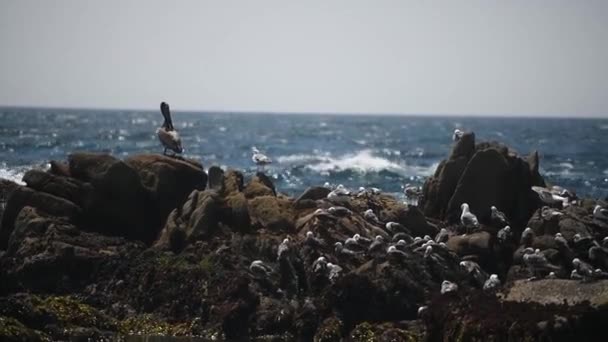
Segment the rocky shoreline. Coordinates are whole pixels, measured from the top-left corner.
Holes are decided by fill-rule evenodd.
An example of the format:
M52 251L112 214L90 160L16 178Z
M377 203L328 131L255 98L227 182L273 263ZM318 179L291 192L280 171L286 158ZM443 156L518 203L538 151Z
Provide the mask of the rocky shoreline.
M531 187L547 187L540 172L537 152L523 158L501 143L476 141L473 133L465 134L424 185L418 206L404 204L396 198L371 189L328 197L333 189L313 186L296 198L283 195L262 172L246 182L241 172L211 167L206 172L200 162L158 155L138 155L121 160L106 154L73 153L66 162L51 162L50 171L31 170L24 175L25 186L0 180L0 340L19 341L117 338L132 335L197 336L212 340L401 341L572 340L604 340L602 325L608 318L608 282L602 273L608 271L608 222L593 216L595 205L606 207L606 201L571 197L566 208L561 202L545 203ZM464 231L460 221L460 204L467 202L482 224L475 231ZM571 280L573 257L603 271ZM498 235L505 226L494 221L489 207L496 206L507 216L512 231L506 239ZM549 261L551 269L533 269L525 261L528 247ZM502 283L495 291L482 290L488 274L497 274ZM369 242L345 241L358 233L362 240L378 241L382 248L368 248ZM458 285L458 290L441 294L442 283L447 280ZM460 265L464 260L480 266L472 270ZM249 266L256 260L261 260L265 271ZM565 246L555 237L558 232L566 241ZM398 251L387 253L388 246L398 247ZM346 244L336 249L335 242Z

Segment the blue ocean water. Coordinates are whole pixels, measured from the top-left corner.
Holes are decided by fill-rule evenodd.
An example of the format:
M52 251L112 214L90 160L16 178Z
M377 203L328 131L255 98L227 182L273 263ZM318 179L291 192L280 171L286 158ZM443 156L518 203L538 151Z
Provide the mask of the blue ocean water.
M572 119L377 116L256 114L250 113L201 113L173 112L173 120L182 137L186 156L200 160L207 167L214 165L239 169L251 176L257 170L251 161L250 148L256 146L275 161L265 171L274 178L278 191L295 195L311 185L320 185L327 181L356 189L360 186L372 186L400 195L403 184L421 185L434 171L440 160L449 155L453 129L459 128L476 133L477 140L496 140L509 145L522 155L538 149L541 157L541 172L551 184L558 184L585 196L606 197L608 192L608 120ZM19 180L25 170L34 167L45 168L50 159L61 160L74 151L90 151L107 152L120 156L151 152L158 153L163 151L154 131L162 122L162 116L156 111L124 111L0 108L0 177Z

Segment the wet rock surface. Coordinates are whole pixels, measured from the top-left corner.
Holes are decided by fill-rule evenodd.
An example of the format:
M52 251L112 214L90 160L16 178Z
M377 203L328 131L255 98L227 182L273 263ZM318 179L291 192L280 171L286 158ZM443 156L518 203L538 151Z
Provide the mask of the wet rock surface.
M340 188L311 187L295 199L282 194L262 172L247 180L240 172L212 167L207 174L198 162L157 155L141 155L122 160L105 154L79 153L69 156L67 163L53 162L50 171L31 170L24 177L25 186L0 181L0 202L3 210L0 241L0 340L19 341L115 338L120 335L198 336L215 340L386 341L531 340L601 340L603 325L608 317L608 241L608 223L592 214L596 205L605 206L606 202L580 198L566 205L544 205L531 186L547 186L539 173L538 153L523 158L499 143L476 143L473 134L465 134L425 185L419 208L373 189L350 192ZM460 223L460 205L466 201L481 223L472 230ZM506 214L512 229L506 231L490 217L493 204ZM492 285L490 274L496 274L499 282Z

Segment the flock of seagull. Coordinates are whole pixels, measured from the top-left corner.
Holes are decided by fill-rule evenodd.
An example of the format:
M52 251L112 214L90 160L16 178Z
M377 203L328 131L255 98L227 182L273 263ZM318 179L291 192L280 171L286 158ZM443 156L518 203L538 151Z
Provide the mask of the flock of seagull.
M338 259L367 255L374 256L384 253L391 259L407 259L409 251L422 254L425 259L431 258L434 254L448 254L455 256L454 252L447 248L446 243L451 234L443 227L434 239L429 236L413 237L407 228L396 222L382 223L371 208L361 214L374 227L375 239L369 239L356 234L342 242L335 242L334 251ZM561 267L551 264L543 252L531 247L534 239L534 233L531 228L526 228L521 235L520 243L521 247L515 252L515 259L520 259L531 271L534 279L548 273L547 278L555 278ZM546 218L563 213L548 207L560 203L564 208L577 202L568 190L558 186L547 188L533 186L532 189L547 206L542 209L542 216ZM173 125L168 103L162 102L160 106L164 121L161 127L157 129L157 135L165 149L164 154L169 150L179 154L184 151L179 134ZM347 204L353 194L341 184L331 189L326 200L336 205L326 209L316 209L314 216L330 215L340 217L352 215L352 210L338 204ZM585 245L587 250L586 258L608 269L608 237L604 238L601 244L589 237L582 237L576 233L573 242L575 246ZM487 275L475 261L463 260L459 266L473 277L484 290L496 290L502 283L496 274ZM578 257L571 257L571 279L587 279L608 278L608 274L598 267L595 268ZM491 210L491 221L501 227L496 236L499 243L505 244L513 239L513 234L506 215L492 205ZM324 274L332 283L340 276L343 268L336 263L329 263L326 256L319 256L310 267L315 274ZM463 236L480 230L480 224L476 215L472 213L467 203L461 203L460 222L465 231ZM279 246L277 252L277 261L289 260L293 246L290 238L285 238ZM261 260L254 260L248 269L254 274L266 276L275 271ZM252 147L252 160L257 166L259 170L272 163L271 159L259 151L256 147ZM560 252L567 257L576 255L560 232L554 238ZM308 230L303 243L312 248L324 246L324 242ZM420 188L406 184L403 189L407 199L416 199L420 194ZM608 210L598 205L593 210L594 218L608 222ZM443 294L456 291L459 285L447 280L443 280L440 291ZM381 193L381 189L360 187L356 196ZM462 138L464 132L456 128L451 139L456 142ZM422 314L426 308L421 306L418 314ZM326 182L325 187L332 186Z

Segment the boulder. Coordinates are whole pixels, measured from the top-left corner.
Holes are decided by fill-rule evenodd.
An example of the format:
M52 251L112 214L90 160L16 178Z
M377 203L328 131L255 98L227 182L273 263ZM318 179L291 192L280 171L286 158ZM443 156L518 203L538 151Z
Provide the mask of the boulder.
M265 228L270 230L288 232L293 231L295 222L295 215L292 210L292 202L282 197L277 197L270 195L254 197L253 199L249 200L249 212L252 221L252 225L257 228Z
M30 170L24 174L23 180L29 188L56 196L70 201L80 206L84 204L86 198L91 188L90 184L71 178L64 176L59 176L52 173L39 170Z
M137 171L143 185L150 193L161 218L165 218L171 211L181 205L193 190L204 190L207 182L207 175L200 164L190 160L182 160L162 155L153 154L138 155L125 159L125 163Z
M221 221L229 225L235 231L246 233L251 232L251 219L249 213L248 201L243 193L238 192L228 195L224 200L224 208L223 212L224 214Z
M222 185L222 181L224 176L224 172L220 167L216 166L213 166L208 169L208 188L213 190L220 191L221 191Z
M203 191L194 190L180 209L174 209L169 216L166 224L160 234L160 236L155 245L161 247L168 247L175 252L179 252L187 245L194 242L208 238L214 234L218 227L219 217L219 199L217 193L211 190Z
M18 188L19 186L18 184L12 181L4 179L0 179L0 223L1 221L2 215L5 209L8 199L14 190Z
M30 189L26 187L18 187L12 193L7 203L2 217L2 221L0 227L0 249L6 249L10 236L13 231L16 219L21 209L27 206L34 207L51 215L59 217L64 217L73 222L78 222L82 216L82 209L74 203L62 198L46 193Z
M244 179L243 175L239 171L233 170L228 170L224 175L222 182L222 189L221 193L225 195L236 192L241 192L244 187Z
M502 300L507 301L526 303L534 302L543 305L553 304L558 305L565 303L569 305L573 305L586 303L596 308L603 307L608 307L608 280L601 280L593 282L584 282L567 279L543 279L533 282L522 280L515 281L513 285L502 295Z
M482 223L489 222L491 206L495 206L507 215L513 227L517 233L521 232L534 212L540 205L538 198L530 187L534 185L544 186L544 182L538 171L538 156L536 152L524 159L503 145L493 142L483 142L471 147L474 142L474 136L465 140L464 136L455 146L450 156L440 164L434 175L428 179L423 187L423 195L420 201L420 205L425 215L455 223L459 220L461 203L468 203L472 212L476 214Z
M269 178L264 173L258 172L247 185L243 191L246 197L249 199L261 196L276 196L276 192L274 186Z

